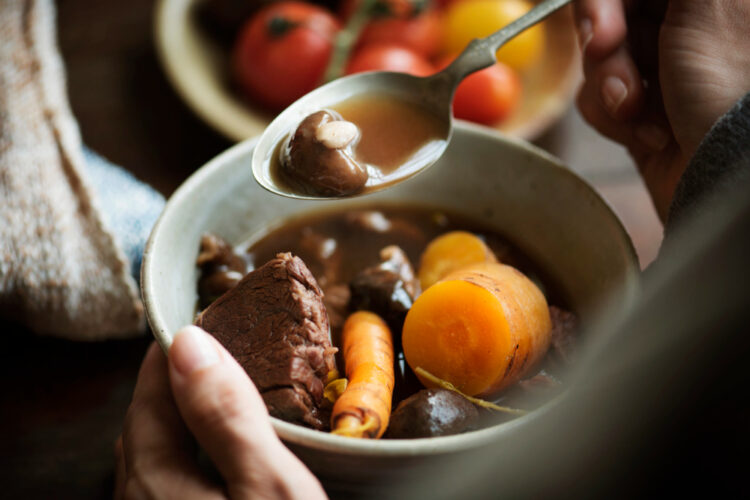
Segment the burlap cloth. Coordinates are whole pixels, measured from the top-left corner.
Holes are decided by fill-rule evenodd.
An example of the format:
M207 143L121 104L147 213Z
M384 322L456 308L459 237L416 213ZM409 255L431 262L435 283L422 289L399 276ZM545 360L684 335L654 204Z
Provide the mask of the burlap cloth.
M90 340L137 335L145 331L144 312L133 271L137 272L143 241L164 200L158 194L84 150L79 131L68 104L63 64L56 44L55 9L52 0L0 0L0 305L1 325L8 319L21 323L33 332L79 340ZM128 207L142 212L127 214ZM141 233L133 234L134 226ZM148 214L143 213L145 202Z

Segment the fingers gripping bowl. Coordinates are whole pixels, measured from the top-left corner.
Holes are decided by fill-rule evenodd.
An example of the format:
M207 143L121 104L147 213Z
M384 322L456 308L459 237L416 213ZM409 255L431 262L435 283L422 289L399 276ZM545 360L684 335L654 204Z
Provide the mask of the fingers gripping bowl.
M268 193L254 181L249 166L255 141L247 140L223 153L195 173L174 193L153 231L143 259L142 289L150 325L161 346L168 349L174 332L195 319L198 272L195 263L203 233L219 234L234 245L262 233L296 215L373 203L395 204L402 202L440 207L471 217L501 231L556 282L572 307L586 322L586 310L619 286L633 292L638 274L637 260L628 236L613 213L589 186L545 153L525 143L514 141L464 123L458 123L451 143L442 159L428 171L391 189L365 196L362 202L292 200ZM384 477L395 479L408 475L409 465L465 454L507 434L521 432L525 421L544 411L544 407L509 422L455 436L421 439L373 441L344 438L273 419L274 428L287 445L331 488L355 489Z

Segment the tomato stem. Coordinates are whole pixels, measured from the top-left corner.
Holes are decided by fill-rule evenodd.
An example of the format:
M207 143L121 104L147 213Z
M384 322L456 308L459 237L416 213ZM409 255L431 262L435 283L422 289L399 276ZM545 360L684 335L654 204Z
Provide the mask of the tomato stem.
M362 0L356 8L353 14L343 29L339 31L334 40L332 54L324 74L324 83L329 82L343 75L347 61L359 38L362 31L372 15L372 8L378 0Z
M284 35L289 31L299 25L299 23L294 22L286 18L279 16L274 16L268 23L267 27L270 36L274 38L278 38Z

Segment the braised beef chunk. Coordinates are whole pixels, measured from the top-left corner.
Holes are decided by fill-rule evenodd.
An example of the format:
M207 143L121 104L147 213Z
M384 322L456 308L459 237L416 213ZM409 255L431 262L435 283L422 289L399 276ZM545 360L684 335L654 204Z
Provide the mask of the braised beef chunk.
M395 335L400 332L406 315L419 292L419 285L412 267L406 255L398 246L391 245L382 249L380 253L381 263L376 266L366 268L354 277L350 283L351 296L350 303L350 308L354 310L367 310L377 313L386 321Z
M551 353L556 360L566 365L570 364L575 353L576 335L578 328L578 319L575 314L555 306L550 306L549 309L552 326L551 337Z
M198 283L198 288L200 307L204 308L238 283L247 272L247 264L244 258L236 253L232 247L220 237L210 234L202 235L200 246L200 251L196 262L201 271Z
M336 349L332 347L329 336L329 327L321 289L301 259L289 253L283 253L247 275L233 288L219 298L198 317L196 324L215 336L241 364L258 388L273 416L318 429L327 428L327 419L320 414L319 407L322 399L325 377L335 366L334 356Z
M317 429L328 429L330 414L328 411L321 411L318 406L314 403L311 396L305 389L300 386L293 386L274 389L270 389L262 393L262 396L270 414L286 421L305 424ZM313 421L313 425L308 424Z
M389 426L385 438L417 438L441 436L456 434L470 430L476 427L479 417L479 413L476 407L468 400L455 392L444 389L423 389L400 403L391 416Z

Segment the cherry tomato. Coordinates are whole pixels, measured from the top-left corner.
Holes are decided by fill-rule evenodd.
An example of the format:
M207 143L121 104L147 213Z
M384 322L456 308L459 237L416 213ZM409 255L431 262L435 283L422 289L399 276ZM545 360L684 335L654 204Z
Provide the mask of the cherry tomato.
M404 18L391 18L373 19L364 29L357 43L361 46L372 44L392 44L404 46L426 57L431 57L438 51L440 40L440 24L439 17L436 11L426 11L415 16Z
M418 54L401 46L393 45L367 45L357 51L349 61L346 68L346 74L350 74L368 71L381 70L408 73L417 76L426 76L435 73L434 66Z
M234 48L232 63L235 80L242 91L253 101L272 110L282 109L320 84L332 51L334 39L340 24L329 11L315 5L294 1L282 1L270 5L257 12L243 27Z
M460 53L472 39L487 36L520 17L533 7L533 3L523 0L462 0L449 4L443 17L443 51L448 54ZM525 31L497 51L497 59L520 71L531 66L539 59L544 50L545 42L545 25L537 25Z
M468 76L461 82L456 90L453 103L453 112L455 117L479 123L490 125L500 122L509 116L517 106L521 99L522 93L522 85L518 74L510 67L502 63L498 63ZM438 66L442 68L448 65L451 59L443 60Z
M357 42L358 47L373 44L387 44L400 45L428 58L436 54L440 47L441 27L440 17L437 11L431 7L429 0L377 0L372 8L372 19L364 28ZM348 0L342 4L342 17L345 21L354 12L361 0Z

